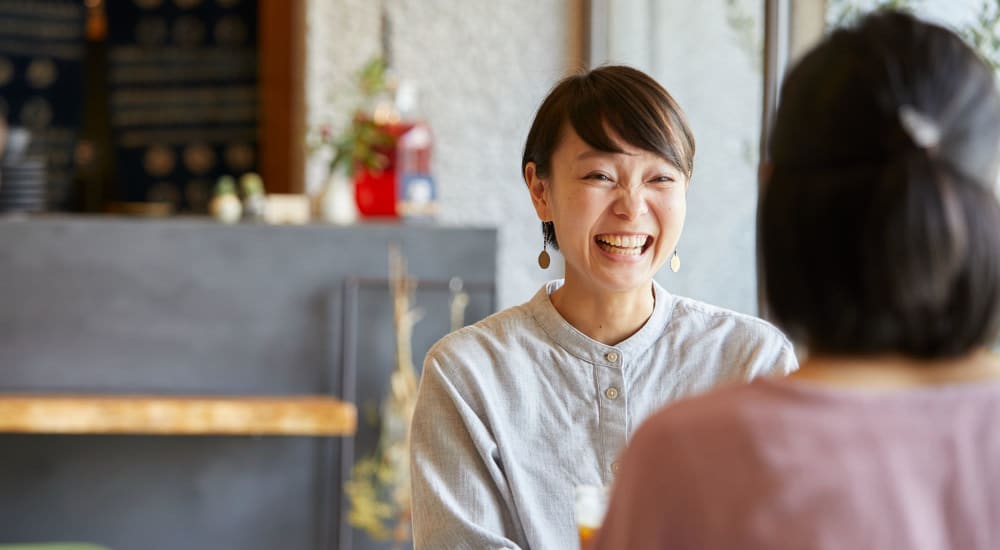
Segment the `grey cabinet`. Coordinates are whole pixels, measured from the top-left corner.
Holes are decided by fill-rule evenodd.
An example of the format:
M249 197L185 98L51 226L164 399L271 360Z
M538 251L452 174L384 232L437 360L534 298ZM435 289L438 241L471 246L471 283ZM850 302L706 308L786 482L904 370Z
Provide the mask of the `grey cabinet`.
M0 434L0 541L78 540L104 544L119 550L365 548L364 535L345 528L342 485L353 457L373 451L378 431L366 421L366 411L382 400L394 359L392 305L387 286L388 246L397 243L418 283L413 304L426 312L413 330L413 361L419 366L424 352L449 329L449 279L460 278L469 297L465 320L472 323L495 310L496 234L495 229L392 224L361 224L349 227L311 226L219 225L202 219L138 220L107 218L58 217L0 221L0 391L238 395L330 394L358 404L360 429L355 437L50 435Z

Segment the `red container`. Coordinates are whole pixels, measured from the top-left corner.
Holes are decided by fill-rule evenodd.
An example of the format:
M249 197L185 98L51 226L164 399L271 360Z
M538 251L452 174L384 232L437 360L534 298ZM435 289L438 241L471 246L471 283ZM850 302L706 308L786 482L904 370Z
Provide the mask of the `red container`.
M397 205L398 197L398 171L397 146L400 137L415 126L412 122L401 122L397 123L378 125L391 139L391 143L388 147L378 148L378 152L386 156L387 165L380 170L359 166L355 171L354 183L355 187L355 198L360 214L365 217L398 217Z

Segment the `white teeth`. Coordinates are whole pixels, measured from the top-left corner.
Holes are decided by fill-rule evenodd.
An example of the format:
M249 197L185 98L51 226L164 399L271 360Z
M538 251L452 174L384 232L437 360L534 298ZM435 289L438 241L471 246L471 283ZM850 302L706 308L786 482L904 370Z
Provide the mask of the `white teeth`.
M644 246L647 240L647 236L643 235L602 235L596 238L605 251L617 254L637 256L641 254Z
M598 237L598 241L620 248L636 248L641 247L646 244L647 237L642 235L603 235Z

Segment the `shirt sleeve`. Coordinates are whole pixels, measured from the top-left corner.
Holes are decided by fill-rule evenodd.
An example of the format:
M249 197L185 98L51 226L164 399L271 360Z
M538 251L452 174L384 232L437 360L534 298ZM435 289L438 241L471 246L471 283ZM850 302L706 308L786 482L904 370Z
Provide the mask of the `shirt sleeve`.
M798 369L798 360L792 345L784 335L777 329L768 325L769 331L765 333L758 343L751 352L751 356L747 364L752 367L747 373L745 381L749 381L760 376L771 377L783 377Z
M440 358L429 354L425 362L411 427L412 518L415 550L460 549L503 549L520 550L518 533L523 532L514 518L512 498L490 429L469 403L467 398L445 374Z
M773 375L782 376L787 376L798 369L798 359L792 345L785 340L783 343L777 364L775 369L772 371Z

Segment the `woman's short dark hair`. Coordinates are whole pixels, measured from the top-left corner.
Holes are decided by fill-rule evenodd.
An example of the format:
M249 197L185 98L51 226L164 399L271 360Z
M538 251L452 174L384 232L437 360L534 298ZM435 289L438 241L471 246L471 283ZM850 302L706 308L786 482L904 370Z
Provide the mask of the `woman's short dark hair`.
M693 170L695 140L682 111L670 94L650 76L636 69L624 66L609 65L564 78L552 89L539 108L526 140L522 161L522 173L529 162L534 162L538 176L547 178L551 172L551 159L567 124L591 147L606 152L622 152L609 134L609 130L629 145L658 154L675 166L690 180ZM543 222L543 232L546 242L558 248L552 222Z
M816 353L843 355L897 354L926 359L958 356L993 342L1000 319L1000 206L994 193L1000 147L1000 103L993 70L951 31L891 10L866 17L857 27L835 31L789 73L784 85L770 146L773 171L762 192L758 231L764 290L771 317L796 341Z

